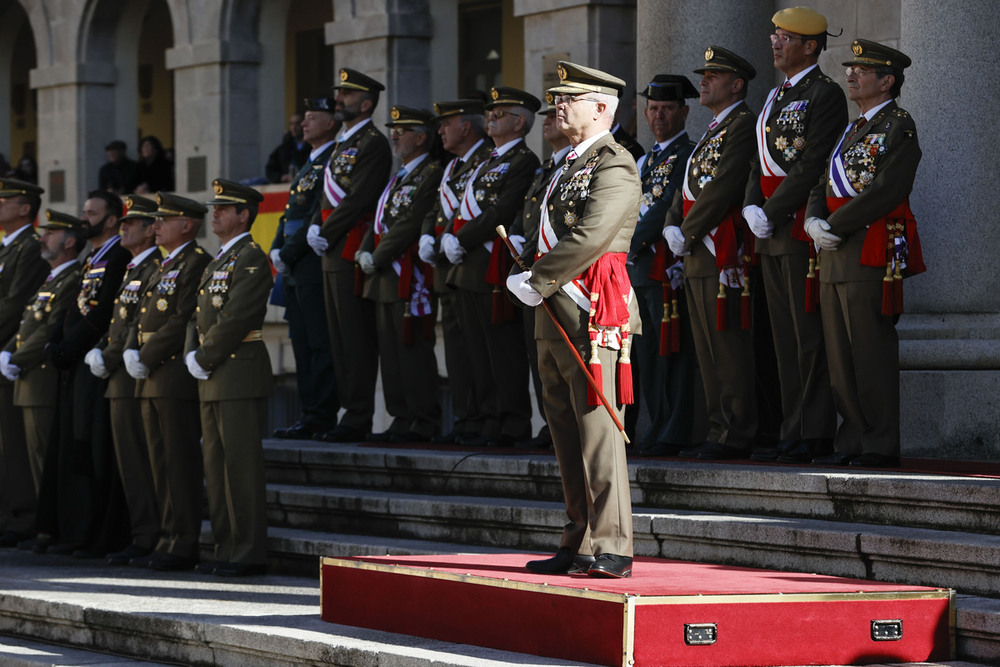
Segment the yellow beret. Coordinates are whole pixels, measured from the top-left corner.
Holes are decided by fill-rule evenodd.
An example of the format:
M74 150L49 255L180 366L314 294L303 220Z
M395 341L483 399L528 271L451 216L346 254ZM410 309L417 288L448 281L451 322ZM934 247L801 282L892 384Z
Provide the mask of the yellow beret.
M791 32L803 35L818 35L826 32L829 25L825 16L808 7L799 6L784 9L777 12L772 16L772 21L775 26Z

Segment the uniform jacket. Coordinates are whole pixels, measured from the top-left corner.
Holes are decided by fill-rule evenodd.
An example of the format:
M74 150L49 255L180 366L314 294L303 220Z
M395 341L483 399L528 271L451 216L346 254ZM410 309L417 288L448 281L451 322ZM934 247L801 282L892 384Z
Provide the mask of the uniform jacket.
M309 225L319 207L323 195L324 173L325 166L336 145L331 144L312 161L307 161L291 183L288 202L282 215L271 248L279 250L281 261L285 263L290 273L285 279L291 285L307 283L319 284L322 280L321 261L308 244L306 238Z
M166 398L186 400L197 400L196 380L188 373L183 357L187 326L196 308L198 284L205 267L212 259L202 248L192 241L168 262L164 260L149 282L149 286L139 304L139 313L125 343L125 349L138 349L142 363L149 369L149 376L137 386L137 398Z
M637 142L633 136L620 125L618 125L617 130L613 132L613 139L622 146L632 155L636 162L644 153L642 146Z
M185 352L196 351L195 359L202 368L210 373L210 379L197 381L200 401L238 400L269 397L273 390L273 378L270 360L265 344L259 337L266 312L268 297L273 284L268 258L249 235L235 242L221 257L208 263L201 276L198 287L196 313L189 326ZM257 332L257 340L245 341L250 332Z
M761 189L761 168L758 151L754 152L744 205L760 205L775 227L771 238L755 240L755 249L762 254L775 255L808 252L808 242L792 238L793 218L797 210L805 206L812 188L824 172L829 156L848 121L846 98L840 86L815 67L793 86L785 90L773 104L767 119L764 139L769 154L786 173L786 177L766 202Z
M343 199L323 223L322 214L332 206L327 198L323 198L321 208L314 216L313 223L321 225L321 234L330 244L322 259L323 271L354 271L353 252L348 260L343 255L350 231L367 216L373 214L378 199L389 179L392 161L391 149L388 140L370 121L345 141L335 145L326 168L333 174L337 182L346 193Z
M679 226L686 239L686 249L692 253L684 259L685 275L689 277L719 276L715 258L702 241L703 237L719 225L723 218L735 208L741 208L753 153L756 149L754 126L755 117L745 102L741 102L695 146L688 170L688 183L696 199L687 216L683 215L682 188L678 188L664 224Z
M561 169L565 161L565 155L556 164L550 157L537 168L532 182L525 195L524 204L520 214L511 225L507 232L511 235L519 235L528 240L532 239L537 235L539 222L540 208L555 169ZM534 262L534 256L527 258L521 257L529 267Z
M79 264L74 264L61 271L55 278L44 282L22 311L23 315L17 334L5 345L5 350L13 353L9 362L21 368L20 376L14 384L14 405L31 407L55 405L57 399L59 371L46 359L45 349L55 329L59 327L68 308L72 307L77 293L81 274Z
M25 306L45 280L50 268L46 261L41 258L39 237L32 227L22 231L7 247L0 245L0 345L6 344L17 332L23 315ZM7 382L1 377L0 382Z
M654 245L657 252L670 252L663 241L662 233L667 213L673 201L675 193L683 184L685 165L695 145L685 132L661 150L655 160L645 159L640 172L642 184L642 201L648 207L639 219L632 240L629 261L629 274L633 286L649 286L661 284L648 277L654 258Z
M110 373L105 397L110 398L129 398L135 395L137 381L128 374L123 363L122 356L128 335L138 313L138 305L141 298L150 289L152 277L158 272L160 260L162 256L158 248L143 259L139 265L126 272L114 302L114 307L107 335L100 345L106 370Z
M828 215L826 196L833 196L827 169L811 192L806 215L828 220L832 233L843 238L840 246L834 251L821 251L821 282L842 282L864 280L883 280L885 267L861 266L859 262L868 225L888 214L908 198L912 188L921 153L912 116L893 101L884 107L850 140L844 140L839 154L847 157L847 174L859 194L833 213Z
M455 234L466 253L461 264L452 266L448 273L447 282L451 286L472 291L487 292L492 290L492 286L484 282L491 254L482 244L498 238L496 227L501 224L508 228L523 206L525 194L539 164L538 158L522 140L501 156L487 160L480 169L471 187L482 213L474 219L466 222L458 232L454 232L454 218L445 231Z
M372 253L376 272L365 279L364 297L384 304L399 301L398 291L399 277L393 267L393 262L398 260L406 253L410 253L414 266L421 271L424 263L417 257L415 245L421 234L421 228L429 212L435 205L443 170L439 163L428 155L415 169L393 184L385 206L382 222L388 227L388 231L379 237L377 244L374 229L370 229L362 245L362 249Z
M641 186L634 159L610 134L599 139L563 173L546 205L551 225L558 241L552 250L534 262L530 283L548 302L560 323L571 338L581 339L587 338L588 314L559 288L585 271L605 253L627 253L638 217ZM536 310L535 339L549 339L561 337L548 315L539 306ZM633 334L642 333L636 299L629 303L630 329ZM593 166L586 188L575 188L573 176L589 164ZM534 254L537 244L532 239L526 244L523 255Z

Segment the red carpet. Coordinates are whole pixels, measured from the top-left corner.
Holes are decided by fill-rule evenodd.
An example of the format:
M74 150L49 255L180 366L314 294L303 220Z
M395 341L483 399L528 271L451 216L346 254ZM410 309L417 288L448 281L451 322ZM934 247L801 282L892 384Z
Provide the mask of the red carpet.
M532 554L471 555L399 556L323 559L321 570L322 616L325 621L570 660L612 665L685 665L711 667L908 662L950 659L951 591L832 577L653 559L636 559L632 579L594 579L584 575L554 576L534 575L522 567Z

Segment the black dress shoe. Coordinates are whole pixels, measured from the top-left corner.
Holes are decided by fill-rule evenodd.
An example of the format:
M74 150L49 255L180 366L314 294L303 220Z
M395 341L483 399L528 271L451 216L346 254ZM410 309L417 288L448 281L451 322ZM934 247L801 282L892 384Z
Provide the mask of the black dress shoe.
M678 455L684 448L682 445L667 443L661 443L657 442L642 447L637 451L638 455L645 457L666 457Z
M851 459L848 465L851 467L876 468L896 468L900 467L900 460L898 456L892 456L884 455L872 452L867 452L855 457Z
M153 560L160 558L166 555L164 552L151 551L150 553L144 555L132 557L128 562L128 565L132 567L143 568L149 568Z
M300 421L288 427L275 429L273 432L273 437L281 439L293 439L297 440L308 439L314 439L316 436L316 430Z
M42 554L46 553L52 541L50 536L41 534L33 538L30 538L17 544L18 550L31 551L37 554Z
M132 544L122 550L108 554L106 558L109 565L114 566L127 566L133 558L138 558L152 554L152 549Z
M754 449L749 458L751 461L762 462L772 462L777 461L780 456L795 448L799 445L799 441L789 440L784 440L779 442L777 446L773 447L761 447Z
M213 561L201 561L194 568L197 573L202 574L213 574L218 567L226 563L225 561L211 560Z
M242 577L260 575L266 574L267 567L266 564L254 564L225 562L219 564L214 570L215 576L230 577Z
M339 425L317 437L325 442L343 443L354 443L363 442L365 434L361 431L344 425Z
M193 569L197 563L197 559L183 557L175 554L163 553L150 560L148 568L158 571L168 572L173 571L181 571Z
M593 564L587 569L587 574L593 577L616 578L625 578L631 576L633 558L607 553L598 556Z
M516 442L513 446L517 449L538 450L542 450L551 448L552 444L551 438L547 435L541 433L537 436L530 439Z
M84 544L80 543L61 543L59 544L49 545L47 552L54 555L70 555L84 547Z
M747 458L747 453L746 449L727 445L719 443L706 443L706 445L699 450L697 458L701 460L727 460Z
M778 458L778 462L785 463L810 463L817 458L828 455L832 452L832 441L827 439L808 439L800 442L797 446L782 454Z
M0 548L13 548L18 546L18 544L30 538L30 535L19 533L12 531L8 531L1 535L0 536Z
M74 558L86 560L105 558L107 555L107 550L95 547L85 547L73 551L71 555Z
M568 547L561 547L552 558L530 561L526 564L526 568L533 572L543 574L568 574L585 572L596 561L593 556L573 554Z
M709 445L714 443L705 442L681 450L678 455L685 458L698 458L699 454Z
M817 457L812 460L812 463L817 465L840 466L844 466L848 465L853 456L834 452L835 453Z

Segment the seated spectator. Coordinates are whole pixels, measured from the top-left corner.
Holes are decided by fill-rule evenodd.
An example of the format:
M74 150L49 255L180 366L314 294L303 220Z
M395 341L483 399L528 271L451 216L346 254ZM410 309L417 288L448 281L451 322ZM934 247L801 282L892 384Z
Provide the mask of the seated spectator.
M168 160L161 142L156 136L151 135L142 138L139 147L139 183L136 189L136 193L153 193L162 191L171 192L175 190L175 182L172 162Z
M139 182L139 167L137 163L127 158L127 146L125 142L120 140L114 140L105 146L108 160L99 170L99 189L109 191L120 195L133 193Z
M34 159L28 156L23 156L19 162L17 168L13 169L11 173L11 177L16 179L34 184L38 184L38 174L37 165Z

